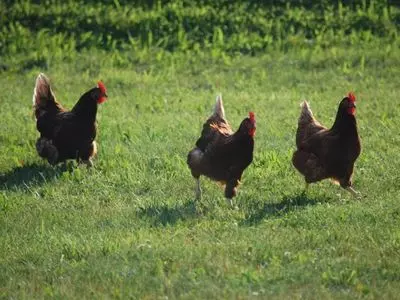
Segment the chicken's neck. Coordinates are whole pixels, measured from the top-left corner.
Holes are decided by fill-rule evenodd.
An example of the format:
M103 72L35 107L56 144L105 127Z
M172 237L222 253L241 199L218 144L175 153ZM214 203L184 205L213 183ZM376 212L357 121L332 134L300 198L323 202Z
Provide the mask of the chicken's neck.
M238 130L230 137L232 137L232 141L235 142L242 144L246 144L251 146L251 148L254 144L254 140L253 137L248 134L249 133L245 133L242 131Z
M77 116L79 116L89 123L95 122L96 118L97 110L97 103L91 99L89 99L81 98L76 104L71 111L72 112Z
M346 137L357 136L358 134L357 129L357 125L355 116L347 113L348 112L339 110L336 117L335 121L331 129L333 131L340 133L340 135Z

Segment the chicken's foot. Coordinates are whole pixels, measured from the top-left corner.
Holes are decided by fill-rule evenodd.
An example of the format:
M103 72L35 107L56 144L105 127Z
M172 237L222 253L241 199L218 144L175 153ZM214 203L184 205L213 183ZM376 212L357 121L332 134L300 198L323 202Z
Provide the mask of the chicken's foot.
M227 204L232 208L234 208L234 203L232 198L226 198Z
M355 198L359 198L361 197L361 193L357 191L352 187L350 186L351 187L347 187L346 190L352 194Z

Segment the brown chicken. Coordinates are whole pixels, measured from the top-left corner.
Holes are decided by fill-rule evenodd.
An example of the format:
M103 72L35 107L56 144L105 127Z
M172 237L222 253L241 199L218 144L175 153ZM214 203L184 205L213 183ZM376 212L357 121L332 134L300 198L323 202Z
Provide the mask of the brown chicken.
M33 107L36 119L36 125L40 135L36 143L36 148L39 155L47 160L52 165L71 159L75 159L79 162L85 163L89 166L93 166L92 159L96 154L97 150L95 139L96 135L96 120L97 106L105 101L107 96L105 87L102 82L98 82L98 86L83 94L73 108L69 111L63 108L56 98L51 88L49 79L42 73L37 76L33 97Z
M242 121L238 130L233 132L225 117L225 113L221 96L218 96L213 114L206 122L203 126L201 137L197 140L195 148L189 152L187 162L192 174L196 181L196 199L201 198L200 175L206 176L225 185L225 196L229 204L232 205L232 198L236 195L243 171L249 166L253 159L254 139L256 124L254 113L250 112L249 117Z
M301 105L302 109L298 124L296 139L297 150L294 153L292 160L293 164L296 168L305 178L307 188L309 183L317 182L330 177L342 187L350 192L357 197L359 193L354 190L352 186L352 179L354 164L359 155L361 150L361 146L356 124L355 111L356 107L355 103L356 99L353 93L350 93L340 102L335 121L332 127L328 129L319 123L314 117L306 100Z

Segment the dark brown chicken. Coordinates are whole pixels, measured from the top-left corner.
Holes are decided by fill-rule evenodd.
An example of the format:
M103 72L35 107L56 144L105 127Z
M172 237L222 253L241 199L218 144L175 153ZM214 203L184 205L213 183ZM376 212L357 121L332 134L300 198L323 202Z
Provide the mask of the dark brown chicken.
M356 105L355 104L356 99L353 93L350 93L340 102L335 121L332 127L328 129L320 124L314 117L306 100L301 105L302 109L298 124L296 139L297 150L294 153L292 160L293 164L296 168L305 178L307 188L308 184L330 178L339 183L341 187L349 191L356 197L358 193L352 188L352 179L354 164L360 153L361 149L360 141L357 129L355 114Z
M249 166L253 158L254 138L256 127L256 123L254 113L250 112L249 117L242 121L238 130L233 132L225 117L223 104L221 96L218 96L213 114L206 122L203 126L201 137L197 140L195 148L189 152L187 162L193 176L196 180L196 199L201 198L201 190L199 177L203 175L225 184L225 196L230 205L232 205L232 198L237 194L237 187L240 182L243 171Z
M98 86L83 94L73 108L69 111L63 108L56 98L51 88L49 80L42 72L37 78L33 96L33 107L36 119L36 125L40 135L36 143L36 148L39 155L48 160L49 163L53 165L68 159L75 159L79 162L83 162L92 167L92 159L95 155L97 151L95 139L96 135L96 120L97 106L105 101L107 96L105 87L102 82L98 82Z

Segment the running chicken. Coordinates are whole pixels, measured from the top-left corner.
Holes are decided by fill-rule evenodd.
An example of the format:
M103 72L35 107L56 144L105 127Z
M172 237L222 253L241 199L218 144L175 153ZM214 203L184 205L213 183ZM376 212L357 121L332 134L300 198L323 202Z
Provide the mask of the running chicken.
M294 153L292 160L294 166L305 178L307 188L309 183L317 182L327 178L330 178L339 183L341 187L351 192L354 196L358 196L359 193L354 190L352 186L352 177L354 168L354 164L361 151L360 139L358 133L355 114L356 108L356 96L351 92L340 102L335 121L332 127L328 129L322 125L315 119L311 110L306 100L301 105L302 109L298 124L296 139L297 150Z
M209 118L203 126L201 137L197 140L195 148L189 152L187 162L192 174L196 181L196 199L201 198L200 176L203 175L220 182L225 185L225 196L229 204L232 205L232 198L236 195L243 171L249 166L253 159L254 139L256 128L255 116L253 112L249 112L249 118L245 118L241 123L237 131L233 132L225 117L225 113L221 96L218 96L216 102L213 115Z

